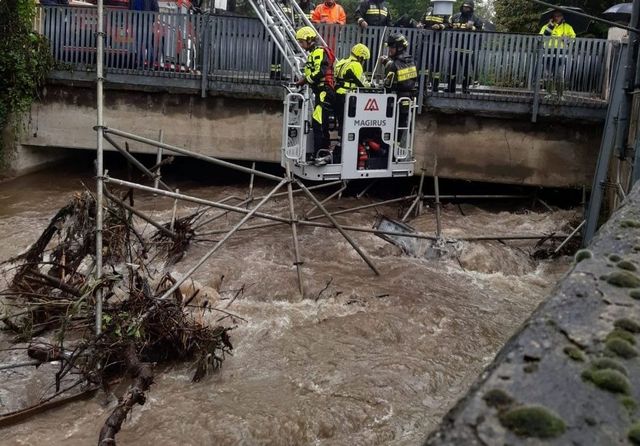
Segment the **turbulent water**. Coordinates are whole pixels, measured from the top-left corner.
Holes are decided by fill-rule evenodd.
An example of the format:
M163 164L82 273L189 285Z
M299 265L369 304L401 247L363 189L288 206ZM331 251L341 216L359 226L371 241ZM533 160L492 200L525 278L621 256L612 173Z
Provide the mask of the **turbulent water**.
M207 293L200 298L241 317L231 335L235 353L225 361L221 371L197 384L190 383L191 371L186 365L158 371L146 405L136 408L118 436L119 444L153 445L216 444L418 445L475 379L509 337L544 298L567 267L568 259L538 262L531 259L534 242L493 242L463 243L456 258L433 260L411 257L373 234L357 233L354 238L372 258L382 274L377 278L338 232L308 227L299 229L306 299L298 296L290 230L285 225L235 235L194 277ZM72 172L47 172L0 184L0 261L23 251L37 237L55 211L81 188L82 175ZM1 444L51 444L82 445L95 444L100 427L115 402L100 394L91 400L69 404L0 431ZM467 204L444 207L443 232L450 236L542 233L559 230L576 212L497 212ZM51 374L19 369L0 375L0 413L37 401ZM202 186L185 181L180 191L207 198L222 198L231 194L245 196L246 186ZM137 195L140 207L161 221L170 219L172 200ZM397 218L398 208L382 206L341 219L350 224L371 227L377 211ZM184 272L213 244L204 241L191 247L186 258L174 268L177 273ZM420 231L435 230L434 212L428 208L422 216L409 222ZM332 210L370 203L371 199L343 198L330 204ZM265 210L286 215L286 201L277 198ZM202 316L214 322L225 314L215 311ZM301 196L295 200L299 210L311 207ZM197 208L186 205L178 208L179 216ZM4 352L0 359L16 358L17 353ZM238 220L232 216L222 219L225 226ZM242 286L246 290L231 303L231 299ZM0 343L6 348L9 338L5 334Z

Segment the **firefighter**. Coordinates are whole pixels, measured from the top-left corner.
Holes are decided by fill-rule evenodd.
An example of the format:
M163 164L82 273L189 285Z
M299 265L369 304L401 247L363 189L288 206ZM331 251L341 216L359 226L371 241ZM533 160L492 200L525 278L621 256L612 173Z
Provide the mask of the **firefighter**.
M416 96L418 74L416 65L411 55L407 53L408 46L408 42L405 36L399 33L395 32L390 34L387 40L388 51L388 56L382 56L380 60L384 67L385 71L385 87L397 94L400 104L398 122L399 127L406 127L408 123L409 105L406 101L400 101L401 98L408 98L412 99ZM406 146L406 131L399 132L401 146Z
M370 57L370 51L368 47L362 43L358 43L352 47L351 52L349 57L338 61L335 66L336 88L335 112L341 135L345 103L347 93L354 91L358 88L367 87L371 86L364 76L364 70L363 65Z
M444 56L444 50L440 35L434 35L430 37L430 43L428 46L429 52L427 60L426 74L430 80L431 86L433 92L438 92L441 75L441 70L442 60ZM429 7L420 24L421 28L439 31L447 29L451 17L447 15L437 15L433 14L433 8Z
M361 0L356 11L356 16L358 25L363 28L367 28L369 26L391 26L391 15L389 10L386 5L384 0Z
M296 39L304 50L309 52L308 58L304 68L304 76L297 82L297 86L309 85L314 94L314 107L312 123L314 138L315 164L320 165L326 164L331 158L330 152L329 119L335 100L333 66L335 58L331 49L317 44L318 35L315 29L308 25L299 29L296 33Z
M460 38L456 40L454 52L453 63L451 69L447 92L455 93L459 74L461 74L462 92L466 94L469 92L470 74L471 68L474 62L474 56L472 47L471 39L466 39ZM450 18L449 23L450 28L457 31L482 31L483 27L483 22L474 12L474 0L464 0L460 8L460 12L455 14Z
M270 79L276 80L286 78L283 76L282 69L283 56L280 52L275 45L272 45L272 55L271 60ZM289 17L293 20L293 9L291 6L291 0L278 0L276 3L284 14Z
M299 6L305 15L307 19L311 21L312 18L312 14L315 8L315 4L310 0L300 0L299 2Z

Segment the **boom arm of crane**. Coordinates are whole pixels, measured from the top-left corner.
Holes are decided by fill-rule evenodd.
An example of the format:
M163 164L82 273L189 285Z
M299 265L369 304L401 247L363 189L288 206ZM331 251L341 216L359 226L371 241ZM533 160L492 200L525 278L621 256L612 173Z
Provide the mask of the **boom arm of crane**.
M277 0L249 0L249 2L267 31L273 40L279 51L283 54L285 61L290 67L295 77L298 79L302 77L303 70L307 57L305 50L300 46L295 37L296 31L296 24L293 19L297 18L300 22L301 26L309 26L315 29L314 25L310 21L295 0L289 0L294 14L291 17L286 14L279 5ZM318 33L322 46L327 44Z

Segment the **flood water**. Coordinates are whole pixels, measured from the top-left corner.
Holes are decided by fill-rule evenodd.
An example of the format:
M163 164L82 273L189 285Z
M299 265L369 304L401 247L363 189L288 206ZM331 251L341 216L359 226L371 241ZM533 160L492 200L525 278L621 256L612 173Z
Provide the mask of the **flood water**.
M464 242L457 257L438 260L411 257L373 234L351 233L383 274L376 276L336 231L307 227L299 229L306 297L298 295L290 231L285 225L255 231L238 233L194 275L212 305L242 317L231 334L235 355L227 358L220 371L196 384L190 382L192 371L186 364L158 370L146 404L136 408L117 437L119 444L142 445L306 445L419 445L455 402L461 397L505 342L540 303L569 266L569 258L535 261L530 256L536 242ZM81 188L81 180L93 184L88 172L56 169L0 184L0 261L22 252L38 236L56 210ZM99 394L92 400L72 403L0 431L2 445L95 444L102 424L115 404ZM512 210L479 202L444 206L443 225L445 235L537 234L561 230L576 214L577 210L527 211L515 204ZM36 402L48 375L18 368L0 376L0 414ZM205 184L182 180L171 184L183 192L211 199L246 195L246 183ZM139 207L163 222L171 217L172 200L137 194ZM398 218L398 207L390 204L339 218L342 222L371 228L377 212ZM176 274L186 271L213 243L203 241L191 247L185 259L173 268ZM429 208L409 224L425 233L436 229L433 209ZM373 197L358 199L351 196L332 201L329 207L335 210L373 202ZM280 197L265 207L266 211L286 215L286 201ZM311 205L301 196L295 199L297 209L308 210ZM178 206L179 216L195 210L195 205ZM239 219L229 215L218 224L226 227ZM214 323L223 314L214 312L203 315ZM9 335L0 334L3 349L9 345ZM3 352L0 359L16 358L16 352ZM246 289L227 307L238 288ZM256 193L268 192L267 185L260 184Z

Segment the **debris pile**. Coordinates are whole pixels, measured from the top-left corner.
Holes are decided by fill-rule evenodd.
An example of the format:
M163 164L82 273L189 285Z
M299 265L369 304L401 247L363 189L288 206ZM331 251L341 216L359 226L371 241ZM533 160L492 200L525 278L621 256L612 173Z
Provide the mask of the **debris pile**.
M193 381L198 381L220 367L225 357L233 349L226 326L208 326L203 317L203 309L191 303L200 291L192 286L187 295L179 288L165 299L159 299L176 281L169 272L156 273L150 263L165 260L165 268L179 261L186 251L193 236L191 225L198 215L192 215L162 226L171 229L147 234L134 226L132 216L119 198L106 201L103 234L103 275L99 281L95 281L95 233L96 201L89 192L74 196L72 201L57 212L36 242L24 253L4 263L4 277L8 285L0 294L6 310L0 321L16 336L16 342L27 342L26 353L37 363L56 361L60 366L54 377L56 393L51 397L58 397L72 389L109 389L110 385L128 375L133 382L127 393L123 396L100 432L100 444L115 444L115 436L134 405L145 403L145 393L153 382L152 365L175 361L191 361L194 366ZM98 289L103 293L104 301L100 335L95 335L95 296ZM0 420L21 415L22 410L11 414L0 414Z

